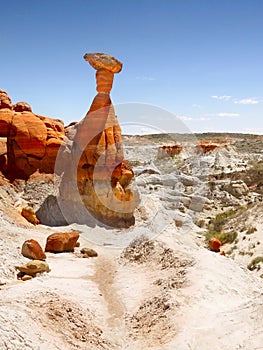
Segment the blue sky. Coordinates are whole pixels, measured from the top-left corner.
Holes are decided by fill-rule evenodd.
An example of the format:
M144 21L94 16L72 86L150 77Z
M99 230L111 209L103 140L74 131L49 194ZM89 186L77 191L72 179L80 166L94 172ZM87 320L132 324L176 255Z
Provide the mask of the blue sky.
M1 7L0 31L1 35L1 64L0 87L8 92L14 103L23 100L30 103L35 113L62 119L67 123L74 120L81 120L85 115L95 94L95 72L82 57L87 52L107 52L123 62L123 71L115 75L114 86L111 94L114 105L130 103L149 105L149 113L126 113L117 107L120 123L140 123L159 128L165 131L178 131L178 118L191 132L203 132L207 131L263 133L263 0L102 0L98 1L82 0L48 0L44 1L28 0L8 0ZM160 113L151 113L152 105L158 106Z

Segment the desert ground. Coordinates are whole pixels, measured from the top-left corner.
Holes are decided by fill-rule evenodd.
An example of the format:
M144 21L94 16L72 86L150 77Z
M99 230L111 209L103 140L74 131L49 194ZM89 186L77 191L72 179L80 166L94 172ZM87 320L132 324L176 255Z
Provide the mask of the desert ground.
M263 350L263 224L262 207L263 185L263 137L256 135L228 134L161 135L123 136L125 157L130 162L135 174L135 184L140 194L140 202L135 212L135 225L128 228L114 228L73 224L64 226L34 225L21 216L21 209L29 204L37 214L47 197L56 193L57 179L55 175L34 174L27 180L17 180L11 183L2 175L0 179L0 296L0 348L5 350L126 349L237 350ZM19 280L17 267L30 261L21 254L22 243L28 239L36 239L44 249L47 237L54 232L69 232L78 231L80 245L72 252L46 253L50 271L40 274L28 281ZM220 252L213 252L209 246L209 238L218 238L221 242ZM80 250L85 247L95 249L97 257L84 258ZM179 154L167 154L160 149L170 149L179 143L182 147ZM0 147L5 148L3 139Z

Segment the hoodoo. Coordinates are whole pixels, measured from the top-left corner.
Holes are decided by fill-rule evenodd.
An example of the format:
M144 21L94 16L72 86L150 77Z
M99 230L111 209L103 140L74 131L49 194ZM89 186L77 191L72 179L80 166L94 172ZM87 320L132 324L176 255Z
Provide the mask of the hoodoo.
M66 200L66 218L71 215L69 208L69 197L75 202L80 199L90 214L101 222L110 226L131 226L134 222L133 212L138 202L138 195L132 189L132 180L134 176L133 170L124 158L122 144L121 128L117 119L110 96L110 92L113 84L114 74L120 72L122 68L122 64L113 57L102 53L93 53L91 54L85 54L84 59L89 62L92 67L96 69L97 94L94 99L88 112L85 117L78 125L73 141L71 152L71 161L72 169L67 169L64 175L60 192L62 197ZM78 196L72 196L69 190L74 182L77 182Z

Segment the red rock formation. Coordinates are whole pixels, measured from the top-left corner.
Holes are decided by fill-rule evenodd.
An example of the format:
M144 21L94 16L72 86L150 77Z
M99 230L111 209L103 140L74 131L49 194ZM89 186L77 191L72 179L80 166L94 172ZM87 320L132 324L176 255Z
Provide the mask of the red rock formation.
M34 260L45 260L46 258L46 256L42 249L40 245L36 240L32 239L28 240L26 240L23 244L21 252L23 256L29 259Z
M32 112L31 106L28 103L24 102L18 102L14 105L13 106L14 111L19 112L27 111Z
M10 97L8 95L4 90L0 89L0 109L6 108L12 110L13 107L12 104Z
M13 111L9 109L5 108L4 109L0 109L0 137L8 137L12 121L13 117Z
M2 90L0 90L0 137L7 137L7 161L3 165L1 160L2 167L0 169L11 181L18 178L27 178L37 170L44 173L53 173L55 165L57 154L65 136L64 126L62 121L44 117L33 113L29 104L22 102L12 105L11 100L7 94Z
M207 141L201 141L196 147L198 151L200 150L204 153L208 153L218 148L222 148L226 147L227 144L226 143L218 142L212 142L214 143Z
M72 232L68 232L56 233L52 234L49 236L47 238L45 249L46 252L52 252L56 253L63 252L69 252L74 251L75 246L76 246L79 235L77 232L73 231Z
M209 246L211 250L215 252L219 252L220 250L221 245L222 245L221 241L217 238L212 237L209 241Z
M158 148L158 152L157 157L158 159L162 159L168 157L172 157L180 154L183 148L183 146L179 145L173 145L169 146L163 145L165 146L161 146Z
M61 196L64 197L65 201L69 201L69 196L76 202L81 198L86 208L91 214L102 222L112 226L128 226L134 223L133 212L137 204L138 199L130 188L130 184L134 174L130 166L124 160L122 145L121 129L119 124L109 95L113 82L114 74L121 70L122 64L114 58L105 54L87 54L83 57L97 70L96 74L97 88L98 93L95 97L87 114L83 120L79 123L74 135L72 150L72 159L73 169L67 169L67 173L64 176L61 188ZM77 182L78 194L69 193L68 188L72 188L73 182Z
M84 55L84 59L89 62L92 67L96 70L105 69L113 73L119 73L122 69L122 63L115 58L104 53L87 53Z

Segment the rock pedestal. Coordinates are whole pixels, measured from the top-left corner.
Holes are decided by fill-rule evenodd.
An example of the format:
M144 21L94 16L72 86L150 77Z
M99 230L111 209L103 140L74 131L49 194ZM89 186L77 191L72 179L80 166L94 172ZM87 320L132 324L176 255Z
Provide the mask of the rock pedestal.
M121 129L116 116L113 105L110 98L110 93L113 83L114 73L120 72L122 68L122 63L107 54L86 54L84 57L96 71L97 93L86 116L78 125L72 146L71 159L72 168L66 171L63 179L60 192L62 200L70 205L69 198L74 202L73 207L76 208L75 204L80 198L84 205L93 216L101 222L111 226L128 226L134 223L133 212L138 202L138 196L132 191L131 184L134 174L128 163L124 160L122 144ZM75 180L77 184L78 193L74 194L71 190ZM66 216L71 215L68 212Z

